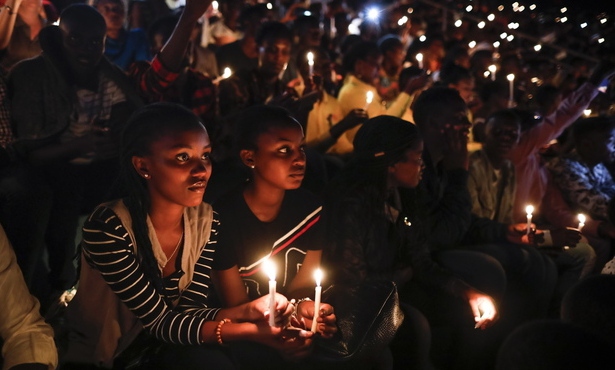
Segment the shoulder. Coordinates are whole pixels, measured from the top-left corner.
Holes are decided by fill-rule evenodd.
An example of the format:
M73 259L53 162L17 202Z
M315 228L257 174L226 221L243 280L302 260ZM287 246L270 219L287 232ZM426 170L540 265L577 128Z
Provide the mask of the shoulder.
M291 207L295 209L304 210L310 212L320 210L322 205L322 201L315 195L311 192L302 188L292 190L287 190L285 197L285 206Z
M41 55L39 56L21 61L11 68L11 70L8 76L8 80L25 78L32 79L37 77L46 75L48 70L53 67L50 61Z

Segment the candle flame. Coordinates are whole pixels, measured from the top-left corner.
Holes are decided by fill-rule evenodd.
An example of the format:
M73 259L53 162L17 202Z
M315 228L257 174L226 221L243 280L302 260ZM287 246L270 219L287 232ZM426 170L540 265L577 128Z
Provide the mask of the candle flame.
M323 274L321 269L316 269L314 272L314 278L316 282L316 285L319 286L321 285L321 281L322 281Z
M508 74L507 77L508 81L512 81L511 82L515 79L515 75L511 73L512 74Z
M534 210L534 207L531 205L526 206L526 209L525 209L528 216L531 216Z
M229 67L225 67L223 72L222 77L223 78L225 79L230 77L232 74L232 72L230 68Z
M584 224L585 224L586 218L587 217L583 214L578 214L578 217L579 223Z
M420 62L423 60L423 54L421 53L417 53L416 58L417 61Z
M263 269L265 273L266 273L270 280L274 281L276 278L276 269L274 264L271 260L267 259L267 260L263 262Z
M368 91L366 94L366 102L367 104L371 104L373 100L374 96L374 93L372 91Z
M308 52L307 55L307 60L309 65L313 65L314 63L314 54L312 52Z
M493 64L488 67L489 72L494 73L495 73L497 69L496 65Z

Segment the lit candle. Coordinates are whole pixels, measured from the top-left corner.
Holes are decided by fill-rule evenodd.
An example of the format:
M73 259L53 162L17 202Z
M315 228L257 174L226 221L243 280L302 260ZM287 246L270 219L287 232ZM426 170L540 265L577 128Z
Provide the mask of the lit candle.
M309 75L310 79L313 75L314 65L314 55L312 52L308 52L307 54L307 58L309 69Z
M497 68L495 64L493 64L488 67L488 71L489 70L491 76L491 80L494 81L495 81L496 77L496 74Z
M314 273L314 278L316 282L315 293L314 310L314 314L311 329L311 331L315 333L317 329L317 320L319 316L320 305L321 299L321 294L322 290L321 283L323 273L320 269L316 269Z
M229 78L232 74L232 72L230 68L229 67L225 67L223 72L222 77L224 79Z
M269 326L275 326L275 317L276 305L275 301L276 287L276 271L275 266L270 260L266 260L263 265L264 270L269 278L269 296L270 294L269 303Z
M508 104L509 108L513 108L514 106L514 83L515 75L511 73L511 74L506 75L509 82L509 100Z
M496 310L493 304L490 300L483 298L479 298L477 302L479 311L479 316L476 316L475 319L476 323L475 328L476 330L480 325L482 320L491 319L495 317Z
M372 102L374 97L374 93L372 91L368 91L366 94L366 104L364 110L366 110L367 112L368 107Z
M526 233L528 236L531 230L532 216L534 209L535 208L531 205L527 205L525 211L526 209L527 217L527 224Z
M416 58L416 59L418 63L418 67L421 69L423 69L423 54L421 53L417 53Z
M586 218L587 217L583 214L578 214L578 218L579 222L578 226L578 230L581 231L585 224Z

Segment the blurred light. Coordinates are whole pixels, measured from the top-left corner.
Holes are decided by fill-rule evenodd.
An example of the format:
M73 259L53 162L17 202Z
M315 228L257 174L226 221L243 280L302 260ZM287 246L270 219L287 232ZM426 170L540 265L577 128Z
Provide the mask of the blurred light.
M367 18L373 21L374 21L378 20L380 11L376 8L374 7L367 10Z
M230 68L229 67L225 67L224 70L223 75L222 73L222 78L227 79L225 78L229 78L232 74L232 72Z
M562 14L567 12L568 9L565 7L564 7L560 9L560 11Z
M475 42L477 41L470 41L468 45L471 49L475 48L477 43Z
M407 12L410 14L414 13L413 12L413 8L408 8Z
M598 41L598 43L602 43L606 40L603 38L599 38Z
M507 80L509 81L513 81L515 79L515 75L511 73L512 74L508 74L507 76Z
M507 39L506 37L507 41L512 42L510 41L514 40L514 35L510 34L512 35L508 35Z
M213 10L216 11L218 11L219 5L217 1L213 1L211 5Z
M489 14L487 18L489 21L493 21L495 19L495 15L493 14Z
M313 14L309 11L305 11L304 14L306 16L310 16Z
M483 29L485 27L486 23L484 21L480 21L477 25L479 29Z
M499 5L498 7L498 11L500 11L500 12L504 10L504 6L503 5Z
M584 111L584 115L587 117L591 115L592 111L591 109L585 109Z
M541 49L543 47L539 44L538 44L534 46L534 50L537 52L539 52Z
M420 43L421 42L425 42L427 38L426 37L425 35L421 35L419 38Z
M468 12L471 12L473 8L472 5L468 5L466 8L467 13Z
M398 20L398 26L401 26L407 23L408 19L408 17L406 16L404 16Z
M491 66L490 64L488 68L489 72L494 73L497 71L497 66L493 64Z
M509 35L505 32L504 32L500 34L500 38L503 39L504 39Z
M601 20L600 18L600 23L603 24L607 22L607 18L602 18Z
M525 5L524 7L523 5L519 7L518 10L519 12L523 12L525 9Z
M533 11L534 10L536 9L536 5L535 4L531 4L529 7L529 9Z
M460 20L456 20L454 24L455 26L455 27L459 28L457 27L461 27L462 23L462 20L458 19Z
M493 44L494 48L498 48L500 46L500 42L499 41L495 41Z
M512 5L513 9L516 8L520 7L519 6L519 2L514 2Z
M568 22L566 21L568 20L567 17L562 17L561 20L562 23Z
M531 80L531 82L535 84L539 82L540 80L540 79L536 77L532 77Z
M588 22L584 22L580 24L581 29L582 28L586 28L588 24L586 23Z
M484 77L487 78L490 76L490 72L489 71L485 71L484 73Z
M272 8L273 10L273 5L271 3L267 3L267 9L271 10Z

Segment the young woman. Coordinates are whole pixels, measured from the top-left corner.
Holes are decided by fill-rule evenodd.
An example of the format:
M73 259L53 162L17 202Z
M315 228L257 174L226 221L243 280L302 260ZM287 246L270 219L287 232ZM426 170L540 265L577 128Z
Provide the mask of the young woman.
M254 106L246 110L236 123L235 138L235 149L243 163L250 173L249 181L228 193L214 203L214 208L219 215L221 224L217 241L217 251L214 263L214 275L217 279L216 287L225 306L234 306L262 296L267 293L269 279L263 268L265 261L271 261L277 270L276 278L278 291L290 298L300 299L313 296L315 287L314 272L320 267L321 251L323 244L320 217L321 206L319 200L309 192L300 188L306 170L305 141L301 125L284 109L270 106ZM318 333L329 338L336 330L333 308L323 303L318 319ZM314 302L303 300L297 307L298 316L305 328L310 328L314 312ZM307 356L307 352L292 357Z
M355 150L352 160L332 183L327 192L325 206L328 245L324 252L325 266L334 274L332 282L352 285L367 280L393 280L398 286L406 318L392 346L396 368L429 368L430 330L425 321L424 313L432 325L442 317L453 316L445 325L454 327L455 350L462 349L467 332L488 327L495 319L497 313L493 299L475 288L458 274L444 268L433 260L422 235L419 213L411 212L411 197L402 196L401 191L415 188L421 180L423 142L415 125L392 116L380 116L369 120L359 129L354 141ZM448 259L459 263L476 262L474 252L457 252ZM407 303L420 308L420 312ZM464 343L470 348L473 343Z
M69 362L94 364L106 367L121 367L116 356L147 348L145 358L163 369L184 369L208 367L214 369L234 368L231 360L220 349L220 345L239 340L254 341L277 348L285 347L282 336L288 334L280 327L270 327L267 321L268 296L230 308L213 308L206 305L211 285L210 277L211 262L216 250L215 239L219 226L211 207L201 201L211 173L209 137L204 127L193 113L181 106L168 103L157 103L142 109L131 118L123 133L121 143L121 178L129 194L123 199L100 205L85 222L80 283L77 294L69 307L68 315L71 332L67 358ZM284 296L275 295L276 324L280 326L293 310ZM142 342L147 335L149 341L146 347Z

